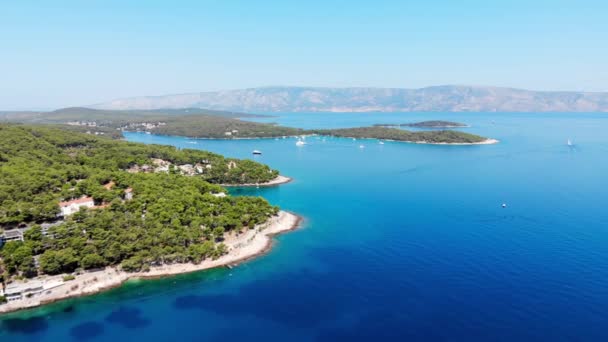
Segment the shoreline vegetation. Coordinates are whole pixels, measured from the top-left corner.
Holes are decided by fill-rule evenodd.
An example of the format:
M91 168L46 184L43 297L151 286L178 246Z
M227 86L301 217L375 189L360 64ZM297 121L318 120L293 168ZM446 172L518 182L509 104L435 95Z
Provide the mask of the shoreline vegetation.
M452 143L432 142L421 141L417 142L412 142L410 143L419 144L442 145L454 145L458 146L458 145L462 146L475 145L487 145L496 144L500 142L499 140L495 139L489 139L489 138L482 141L469 143Z
M215 259L206 259L198 264L190 263L182 263L166 264L158 266L151 266L149 270L129 273L114 267L90 271L77 275L71 280L65 281L57 276L47 277L44 281L48 284L59 284L41 294L17 301L9 302L0 306L0 313L5 313L32 308L70 298L79 297L98 293L118 287L130 279L152 279L206 270L219 267L231 267L265 254L271 250L274 236L297 229L301 225L302 218L292 213L280 210L277 215L272 217L266 222L240 234L230 234L225 237L224 243L227 249L227 253Z
M448 121L438 120L432 120L430 121L425 121L413 123L393 124L374 124L374 126L379 127L404 127L425 128L441 129L454 128L463 128L470 127L469 125L461 123Z
M463 124L439 120L408 124L390 125L377 125L370 127L365 127L338 129L315 129L309 130L281 126L271 123L262 123L240 120L239 117L251 117L243 114L208 111L200 109L186 114L186 110L129 111L101 110L86 108L67 108L47 113L4 113L0 119L12 122L53 124L69 130L117 139L124 139L123 132L137 132L170 136L179 136L194 139L247 139L293 137L318 134L332 136L390 140L417 143L462 145L478 144L491 139L463 132L447 130L418 131L413 132L394 127L408 126L420 128L462 128Z

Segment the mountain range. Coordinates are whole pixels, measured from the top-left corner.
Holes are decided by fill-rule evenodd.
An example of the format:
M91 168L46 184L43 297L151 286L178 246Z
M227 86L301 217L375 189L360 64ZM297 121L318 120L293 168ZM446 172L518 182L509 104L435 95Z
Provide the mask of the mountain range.
M335 88L313 87L268 87L169 95L125 98L97 104L88 107L100 109L123 110L144 110L190 108L203 108L217 110L261 113L268 112L411 112L415 111L428 112L608 112L608 93L602 92L537 91L500 87L444 85L416 89L394 88Z

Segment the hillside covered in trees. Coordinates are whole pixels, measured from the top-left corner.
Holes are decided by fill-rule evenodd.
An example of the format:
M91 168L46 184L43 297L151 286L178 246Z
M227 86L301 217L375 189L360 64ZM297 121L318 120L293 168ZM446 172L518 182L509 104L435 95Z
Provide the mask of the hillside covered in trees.
M114 138L122 138L122 131L136 131L167 135L176 135L197 138L215 138L222 139L245 138L274 137L302 134L303 130L269 124L244 121L237 118L259 117L264 115L260 115L206 110L193 108L185 109L151 110L147 111L131 110L122 111L110 110L100 110L88 108L75 107L62 109L50 112L0 112L0 121L10 122L64 125L70 130L99 135L105 135Z
M353 128L323 130L315 130L314 132L318 134L342 137L382 139L400 141L451 144L471 144L485 142L487 138L472 134L458 131L445 130L437 131L420 131L414 132L401 129L376 126L371 127Z
M86 269L119 264L126 270L138 270L154 264L170 262L198 262L209 257L217 257L225 252L221 240L225 232L250 228L276 214L278 210L262 198L219 196L226 191L216 183L245 183L272 179L279 173L259 163L225 158L216 154L194 150L180 150L166 146L146 145L113 140L42 126L28 126L0 124L0 230L9 231L25 227L25 241L9 241L0 248L0 273L6 278L17 276L32 277L39 272L50 274L70 272L78 268ZM200 163L205 166L202 174L187 176L176 167L171 167L165 172L132 172L134 166L152 165L155 159L176 165ZM59 202L83 197L94 198L95 207L79 211L58 221ZM42 230L41 223L55 222L55 226Z

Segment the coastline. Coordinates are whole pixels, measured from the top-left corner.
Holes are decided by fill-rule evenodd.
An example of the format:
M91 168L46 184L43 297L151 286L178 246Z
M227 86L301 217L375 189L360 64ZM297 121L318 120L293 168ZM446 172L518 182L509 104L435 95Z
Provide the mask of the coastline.
M267 187L279 185L288 183L292 181L294 179L284 176L280 175L275 178L267 182L261 183L257 183L235 184L219 184L220 186L227 187L257 187L255 186L263 187Z
M486 145L495 144L499 143L499 140L489 138L485 140L480 142L470 143L437 143L422 141L417 142L413 142L411 143L420 144L441 145Z
M295 138L305 136L311 136L316 134L305 134L307 133L300 134L264 136L258 137L220 137L222 136L214 137L202 137L182 135L168 134L162 134L157 132L145 131L121 131L124 133L147 134L159 136L172 137L184 138L192 140L203 140L201 141L210 140L226 141L235 140L267 140L289 138ZM124 135L121 139L125 139Z
M480 142L468 143L439 143L423 141L417 141L399 140L370 137L356 137L340 136L329 134L320 134L312 133L314 134L291 135L285 136L291 138L317 136L321 136L352 139L352 138L359 139L370 139L384 141L390 141L416 144L439 145L452 145L456 146L479 145L485 145L496 144L500 142L499 140L490 138ZM229 138L204 138L198 137L176 136L177 137L184 137L195 140L247 140L270 139L282 138L284 136L269 137L251 137ZM252 183L235 185L231 184L220 184L221 186L234 187L268 186L270 186L287 183L291 181L291 179L284 181L278 181L276 179L265 183L256 184ZM456 126L452 128L467 128L472 126ZM173 135L168 135L152 133L158 135L171 136ZM129 132L132 133L145 133L143 132ZM284 176L280 176L276 178L283 177Z
M402 125L398 124L394 125L390 125L386 124L388 125L375 125L373 126L392 128L409 127L409 128L430 129L440 129L438 130L446 129L450 129L469 128L473 126L467 125L461 125L457 126L457 125L435 126L418 126L406 124Z
M467 143L447 143L437 142L419 141L415 141L399 140L391 139L373 138L355 137L335 136L329 135L332 137L351 139L370 140L386 141L402 143L418 144L433 145L451 145L456 146L479 145L487 145L496 144L500 142L500 141L496 139L488 138L484 140L479 142Z
M84 296L94 294L120 286L129 279L143 279L158 278L200 271L218 267L229 266L231 267L264 254L271 250L274 236L297 229L302 221L301 216L285 211L280 211L276 216L272 217L265 223L238 235L230 234L224 242L228 248L228 253L215 260L207 259L198 264L186 263L152 266L149 271L129 273L122 271L115 266L96 271L90 271L76 276L74 280L68 281L47 290L43 294L0 305L0 314L41 306L65 299ZM47 283L61 279L62 275L44 278Z

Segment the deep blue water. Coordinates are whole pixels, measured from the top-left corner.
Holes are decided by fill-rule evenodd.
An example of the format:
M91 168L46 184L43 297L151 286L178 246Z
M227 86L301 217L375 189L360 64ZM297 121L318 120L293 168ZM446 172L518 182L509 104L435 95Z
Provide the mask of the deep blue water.
M128 140L210 150L235 157L250 158L253 148L265 153L257 159L296 179L291 183L275 188L232 189L235 194L264 196L271 202L306 217L302 229L279 237L272 253L231 270L221 269L159 280L133 282L106 293L11 315L0 320L0 341L77 340L104 341L135 340L287 340L291 341L384 340L492 341L563 340L608 341L608 147L608 114L529 114L485 113L471 114L387 113L383 114L282 114L276 118L257 119L298 127L342 127L436 119L458 120L473 126L464 130L501 140L501 144L482 146L436 146L330 138L307 138L308 146L297 148L294 139L222 141L128 134ZM576 146L565 146L569 137Z

